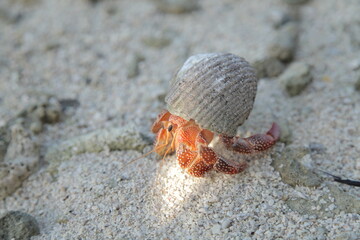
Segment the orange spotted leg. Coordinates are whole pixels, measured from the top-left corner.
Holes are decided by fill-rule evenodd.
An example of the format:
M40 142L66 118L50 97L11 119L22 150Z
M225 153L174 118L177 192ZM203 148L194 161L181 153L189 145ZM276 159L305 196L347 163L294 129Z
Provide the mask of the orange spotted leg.
M180 145L177 151L177 157L179 165L184 169L191 175L197 177L201 177L207 172L214 168L215 169L220 172L228 174L235 174L239 173L243 171L247 168L247 163L238 163L234 161L217 156L215 152L209 147L200 146L200 152L192 151L184 145Z
M227 174L235 174L239 173L243 171L247 168L247 163L245 162L239 163L229 159L225 159L221 157L218 157L218 159L214 166L215 169L220 172Z
M192 151L188 148L185 147L185 145L181 145L177 151L176 150L177 155L177 159L180 166L184 169L191 175L197 177L201 177L207 172L211 170L216 162L217 158L215 152L211 149L207 147L199 146L200 150L198 151Z
M207 146L211 141L213 137L212 133L206 130L202 130L196 126L196 127L190 125L189 127L184 127L179 131L178 136L179 143L176 150L177 158L179 164L181 168L185 169L191 175L197 177L202 177L204 174L212 169L217 160L217 156L213 150Z
M243 153L248 154L266 150L274 145L279 138L280 136L280 130L279 126L275 123L273 123L272 126L269 131L265 134L258 134L245 138L234 137L222 136L222 139L226 146L228 148L240 153Z

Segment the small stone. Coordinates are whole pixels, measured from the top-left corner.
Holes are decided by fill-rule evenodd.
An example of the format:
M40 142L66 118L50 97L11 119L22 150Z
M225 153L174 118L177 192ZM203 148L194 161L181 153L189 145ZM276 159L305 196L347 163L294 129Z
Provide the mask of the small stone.
M49 103L46 107L45 105L45 115L43 119L44 124L45 123L49 123L51 124L56 123L60 121L60 117L61 113L62 112L60 103L56 100L53 101Z
M59 49L61 47L61 43L55 40L53 40L45 44L44 49L45 47L45 51L53 51Z
M332 211L336 208L336 205L332 204L328 206L328 208L331 212Z
M310 65L307 64L303 62L298 62L291 64L285 72L280 76L279 80L283 87L290 97L298 95L311 83L312 79L311 71Z
M17 211L10 211L0 218L0 240L9 240L13 239L20 240L29 240L33 236L40 234L40 230L37 222L35 218L28 214L23 212Z
M346 24L344 29L346 34L349 36L351 45L352 45L355 51L360 49L360 21L358 20L352 20L354 21L350 21Z
M296 14L290 11L278 10L279 9L270 11L269 18L269 20L272 24L275 29L277 29L288 23L289 22L298 20L297 19Z
M352 70L356 70L360 69L360 59L356 59L352 60L349 64L349 66Z
M142 55L138 53L137 53L135 54L134 54L130 62L127 67L127 74L128 78L133 78L139 75L139 63L145 60L145 57Z
M20 22L24 17L22 13L11 11L9 10L11 9L0 8L0 21L4 21L11 24L16 24Z
M285 65L280 61L276 58L270 58L272 57L268 58L265 58L254 62L252 65L255 69L258 77L261 78L265 78L270 77L270 78L279 76L284 70L285 69Z
M224 219L221 224L222 229L225 229L230 227L232 223L232 220L230 219Z
M35 134L39 134L43 129L43 124L39 121L35 121L31 123L29 127L32 133L33 132Z
M211 229L212 233L215 234L220 234L221 232L221 225L217 224L215 224Z
M76 99L63 99L59 100L60 105L62 110L65 110L71 108L78 108L80 106L80 102Z
M354 86L356 91L359 91L360 93L360 76L359 76Z
M327 149L326 148L323 144L315 142L311 142L310 141L309 146L310 151L316 153L321 154L325 153Z
M307 3L309 0L283 0L283 2L291 5L298 5Z
M276 33L275 39L274 39L272 44L269 45L268 52L269 56L275 58L279 59L280 61L287 62L291 61L293 58L296 50L298 31L298 24L295 22L289 22L280 28Z
M95 5L103 1L104 0L87 0L89 3Z
M163 48L167 46L172 42L171 38L170 38L166 36L147 36L143 38L142 39L142 43L147 46L149 47L158 48L158 49Z
M278 124L280 128L280 137L279 142L285 143L287 145L291 143L292 141L292 130L291 130L289 122L285 118L281 118L276 121Z
M158 9L162 12L166 13L175 14L179 14L188 13L199 9L199 7L198 0L153 0Z
M310 169L301 164L299 160L309 153L309 150L305 148L295 148L287 147L280 153L274 154L273 158L273 162L271 164L278 173L279 171L282 181L294 187L296 186L317 187L322 183L322 179L317 175Z

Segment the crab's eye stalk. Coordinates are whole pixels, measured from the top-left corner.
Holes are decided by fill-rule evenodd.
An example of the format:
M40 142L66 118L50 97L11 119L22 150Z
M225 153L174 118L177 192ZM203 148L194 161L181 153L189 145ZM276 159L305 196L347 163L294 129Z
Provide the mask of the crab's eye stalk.
M169 131L167 132L171 132L173 128L173 125L170 125L167 130Z

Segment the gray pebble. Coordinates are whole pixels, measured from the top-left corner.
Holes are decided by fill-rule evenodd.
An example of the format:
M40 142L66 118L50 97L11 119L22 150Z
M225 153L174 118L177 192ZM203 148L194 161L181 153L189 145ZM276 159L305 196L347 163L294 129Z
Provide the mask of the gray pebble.
M15 24L20 22L23 18L24 17L22 13L11 11L11 9L0 8L0 21L3 21L11 24Z
M265 58L254 62L252 65L255 68L258 78L276 77L278 76L284 71L285 67L284 63L283 63L276 58L272 57L268 58Z
M356 91L359 91L360 93L360 76L358 76L358 78L354 86Z
M344 29L346 34L349 36L351 45L353 46L354 50L356 50L358 51L360 47L360 21L352 20L354 21L351 21L346 24Z
M41 120L44 122L42 123L49 123L51 124L56 123L60 121L61 111L61 106L57 99L52 99L43 107L45 112L44 116Z
M289 96L294 96L298 95L311 83L312 79L311 70L310 65L307 64L303 62L295 62L288 67L284 73L280 76L279 80L282 85Z
M283 2L291 5L297 5L306 3L310 0L283 0Z
M87 0L89 3L95 5L103 1L104 0Z
M221 225L217 224L215 224L211 229L211 230L213 234L217 234L217 235L221 233Z
M167 36L147 36L143 38L142 39L142 43L147 46L150 47L155 48L159 48L157 49L163 48L171 44L172 40L172 39Z
M71 108L78 108L80 106L80 102L76 99L60 99L59 101L61 108L63 111L68 109Z
M188 13L196 10L200 8L199 7L198 0L153 0L153 1L157 7L161 12L173 14L179 14Z
M316 153L321 154L325 153L327 149L326 148L323 144L315 142L311 142L310 141L309 146L310 151Z
M297 11L290 11L290 9L286 11L284 10L274 10L270 11L269 18L269 20L272 24L275 29L277 29L288 23L288 22L295 21L298 19L296 12Z
M232 223L232 220L230 219L224 219L221 223L222 230L223 229L225 229L230 227Z
M282 181L294 187L296 186L317 187L322 183L322 179L310 169L306 167L298 161L310 152L307 148L295 148L287 147L280 153L276 153L273 157L273 161L271 164L278 173L279 171Z
M280 133L281 133L279 141L286 144L287 145L291 143L292 141L292 130L291 130L289 122L285 118L281 118L276 121L278 124L280 128Z
M297 42L298 30L298 24L295 22L289 22L281 27L277 32L272 44L269 45L268 52L269 56L275 58L279 59L280 61L287 62L292 60L295 54Z
M43 124L39 121L35 121L29 124L31 125L29 127L31 131L35 134L40 134L38 133L42 132L43 128Z
M142 55L138 53L135 53L130 61L130 62L127 67L127 74L128 78L133 78L139 75L139 63L145 60L145 57Z
M360 69L360 59L356 59L352 60L349 64L349 68L350 66L351 70L356 70Z
M35 218L28 214L23 212L17 211L10 211L0 218L0 240L9 240L13 239L18 240L29 240L33 236L40 234L40 230L37 222Z
M44 48L45 51L53 51L59 49L61 47L61 43L56 40L51 40L51 41L44 44L45 45Z

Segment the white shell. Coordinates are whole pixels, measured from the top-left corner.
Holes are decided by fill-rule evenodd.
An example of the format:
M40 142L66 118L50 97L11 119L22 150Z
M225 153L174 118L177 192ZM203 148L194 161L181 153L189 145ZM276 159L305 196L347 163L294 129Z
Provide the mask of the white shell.
M245 59L232 54L216 53L209 53L195 55L189 58L175 76L171 83L170 90L165 99L169 112L188 120L193 119L201 127L220 134L231 136L235 136L238 126L242 125L248 117L252 109L256 94L257 88L257 78L254 70Z

